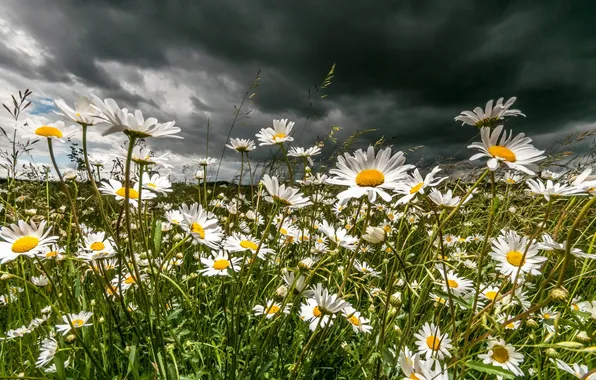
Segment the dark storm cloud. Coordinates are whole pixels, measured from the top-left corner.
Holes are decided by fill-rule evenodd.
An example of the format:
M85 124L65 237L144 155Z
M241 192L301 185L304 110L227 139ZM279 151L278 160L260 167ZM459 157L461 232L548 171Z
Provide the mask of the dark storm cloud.
M311 144L316 136L325 136L331 124L339 123L344 128L338 136L345 138L357 130L373 128L380 131L364 135L357 143L361 147L381 137L401 148L425 145L422 155L432 157L469 154L463 148L475 134L474 128L460 126L452 120L461 110L474 108L492 98L518 96L516 106L528 115L528 119L514 120L511 125L531 135L551 133L573 124L591 122L596 118L596 30L591 16L595 12L590 2L469 1L460 0L368 2L352 0L334 1L99 1L21 1L12 3L10 14L51 52L52 56L40 69L18 64L7 52L0 51L0 64L30 72L32 76L58 82L69 82L73 76L130 106L159 105L127 90L96 62L111 61L144 68L198 70L229 77L242 86L248 87L258 69L262 70L257 95L245 108L257 111L249 118L241 118L232 137L253 137L258 128L269 125L271 117L293 119L303 131L297 131L297 143ZM166 112L156 116L165 119L176 118L186 137L185 143L176 142L176 148L194 153L205 141L207 117L211 125L210 140L214 146L223 147L233 117L231 104L215 104L193 97L194 112L191 117L181 119ZM308 89L321 82L334 61L338 67L326 100L308 98ZM234 95L238 105L246 89L227 89L222 83L222 90ZM141 82L132 72L127 80Z

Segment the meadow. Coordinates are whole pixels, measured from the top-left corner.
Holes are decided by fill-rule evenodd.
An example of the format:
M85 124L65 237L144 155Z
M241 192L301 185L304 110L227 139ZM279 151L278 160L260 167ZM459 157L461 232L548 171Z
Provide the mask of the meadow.
M312 142L310 148L293 146L294 122L282 118L256 132L254 140L230 138L227 146L242 164L238 178L228 185L208 181L220 161L211 157L198 158L193 184L173 184L162 172L168 168L168 154L151 150L143 144L157 138L179 138L181 130L172 122L165 122L122 108L113 99L82 98L71 104L55 99L56 121L42 125L27 119L28 90L5 107L15 121L14 128L3 126L2 135L12 148L1 155L8 176L1 189L0 280L0 379L419 379L596 379L596 252L596 176L592 175L592 161L576 160L555 172L547 170L554 156L533 146L531 137L507 127L508 119L526 117L514 107L515 98L502 99L454 116L462 128L477 128L479 137L468 148L470 161L477 164L463 177L450 177L440 166L416 168L406 154L381 141L359 150L340 143L328 167L320 166L322 148L334 137ZM87 154L87 131L94 128L127 136L127 147L117 156ZM49 169L23 181L17 162L34 149L49 151L55 182ZM80 171L60 170L53 149L71 138L81 141ZM254 149L278 149L280 159L256 172L251 156ZM115 159L118 170L104 171Z

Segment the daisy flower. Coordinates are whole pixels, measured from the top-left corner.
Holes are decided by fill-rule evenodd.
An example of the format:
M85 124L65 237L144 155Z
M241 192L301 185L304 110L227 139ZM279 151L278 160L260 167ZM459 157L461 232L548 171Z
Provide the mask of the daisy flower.
M587 167L579 176L577 176L571 184L571 185L582 190L582 192L585 192L591 195L596 195L596 176L590 176L592 169Z
M511 97L503 104L504 98L499 98L493 107L493 99L487 102L484 111L481 107L477 107L472 111L462 111L460 115L454 118L457 121L461 121L462 125L466 124L478 127L478 128L485 127L493 127L507 116L526 116L519 110L510 108L516 100L516 97Z
M365 234L362 235L362 238L370 243L375 244L383 242L386 238L387 236L387 232L385 228L381 227L367 226L365 233Z
M336 294L330 294L327 289L323 288L319 282L311 291L312 297L307 299L305 304L302 304L301 309L301 318L309 323L309 327L313 332L319 324L323 328L333 323L332 319L334 318L337 313L351 305Z
M441 272L441 277L439 280L444 291L446 292L450 289L453 294L458 297L463 296L472 290L473 282L462 277L457 276L453 271L449 271L446 276ZM445 277L447 278L447 284L445 284Z
M203 209L201 205L194 203L190 208L184 204L182 205L181 210L185 222L182 226L197 242L205 245L215 250L224 236L216 218L209 212Z
M172 191L171 184L168 178L164 176L160 176L159 174L155 174L150 176L148 173L143 173L142 180L143 188L150 190L154 192L163 194L164 196L167 193Z
M512 345L507 343L502 339L490 340L487 349L487 353L477 355L482 359L484 364L489 364L503 368L510 371L517 376L524 376L523 372L520 368L520 364L523 363L524 358L522 354L517 352Z
M229 270L236 272L240 271L240 266L241 258L230 258L226 255L223 254L223 250L216 253L214 250L212 257L208 258L201 258L200 261L206 267L197 272L206 276L229 276Z
M404 180L397 184L395 191L397 193L403 195L397 202L397 204L403 204L407 203L419 193L423 194L426 187L435 187L443 181L447 179L448 177L435 178L435 176L441 169L437 166L423 178L420 174L419 170L416 168L412 174L405 177Z
M519 274L528 273L532 275L540 275L539 269L542 263L548 259L546 257L538 255L538 245L534 242L530 242L528 238L519 235L514 231L502 231L501 235L492 241L492 250L489 254L494 260L498 262L497 267L501 273L508 276L513 280L516 276L519 270ZM526 255L523 254L527 250Z
M165 213L165 218L166 216L167 221L173 225L179 225L184 222L184 217L181 211L177 210L170 210Z
M271 177L266 174L263 177L262 182L270 195L265 196L265 200L271 203L276 203L282 207L297 208L301 208L312 204L308 197L303 197L303 194L296 189L279 184L277 177Z
M39 256L42 260L45 259L55 259L59 261L63 259L64 257L64 250L56 245L57 244L52 244L42 247L37 254L38 258Z
M106 239L105 232L99 232L95 233L87 233L83 238L83 244L81 248L90 254L85 255L88 259L92 259L107 258L115 256L116 252L113 243L110 239Z
M38 227L33 220L29 224L19 219L18 223L0 228L0 236L4 241L0 242L0 264L4 264L13 260L22 255L33 257L46 247L57 240L57 236L49 236L51 229L50 227L44 232L46 221L41 221Z
M35 364L37 368L45 366L52 361L58 349L57 341L53 338L46 338L40 342L40 353L37 360Z
M173 166L167 163L169 159L169 153L165 153L160 155L156 155L155 152L148 148L140 146L134 146L131 156L131 161L138 165L142 165L147 166L156 165L167 169ZM128 154L128 150L120 146L117 153L112 154L112 156L116 157L122 160L122 161L126 161Z
M63 333L63 335L67 335L74 327L75 329L87 326L91 326L92 324L88 322L93 314L92 312L83 311L76 314L70 314L62 317L65 324L60 324L56 326L57 331Z
M255 149L255 145L254 141L249 139L231 138L229 144L226 144L226 148L227 147L241 153L253 151Z
M300 273L297 277L295 273L286 269L282 269L282 278L288 287L294 287L295 291L298 293L305 291L306 287L306 277Z
M461 197L458 196L454 197L453 196L452 190L449 190L444 194L439 191L440 190L432 189L428 196L431 200L433 202L439 206L448 208L452 208L457 206L461 202ZM473 198L471 194L465 200L462 205L466 203Z
M115 196L116 201L124 200L126 193L126 189L120 181L113 179L108 179L107 181L103 182L100 190L103 194ZM132 187L128 188L129 198L129 203L133 205L133 206L137 206L139 198L146 200L155 198L157 196L153 193L148 191L142 191L139 195L138 188L138 184L134 183L133 182Z
M579 379L584 379L591 380L595 378L596 376L592 375L585 377L590 372L589 368L585 365L577 363L574 363L570 365L566 363L559 359L550 359L555 365L556 363L557 368L562 370L570 374Z
M582 189L575 187L570 186L566 184L558 183L553 183L550 179L545 183L539 179L528 179L526 182L528 186L530 191L534 194L543 195L546 200L549 201L551 197L554 198L562 196L569 196L578 194L582 193Z
M521 133L513 137L513 132L509 133L505 132L501 137L503 126L499 126L492 130L487 127L483 127L480 131L482 142L475 142L467 147L472 148L482 151L470 157L471 162L482 157L488 157L487 166L492 171L496 170L501 162L506 165L511 169L521 171L532 176L536 173L532 170L536 168L536 162L545 159L542 155L545 151L540 151L530 144L532 140Z
M307 160L311 166L315 164L314 163L312 159L312 156L318 155L321 153L321 149L317 146L314 146L309 148L305 149L301 147L291 147L288 152L287 155L293 157L301 157L307 159Z
M174 127L175 123L174 121L163 123L159 123L156 119L152 117L145 119L141 111L136 109L132 114L126 109L120 109L117 104L113 99L106 99L103 101L94 95L91 95L92 102L102 113L102 117L110 127L102 134L104 136L118 132L123 132L138 138L157 137L169 137L182 139L183 137L175 135L181 131L179 127Z
M439 327L427 322L423 326L416 334L414 334L417 339L416 343L418 347L418 353L425 356L428 360L432 356L442 360L442 359L451 357L449 351L452 347L451 340L446 334L441 334Z
M370 320L361 316L361 313L349 305L342 310L342 314L351 325L354 332L359 333L369 333L372 331L372 327L370 324Z
M553 250L557 250L566 251L566 241L559 243L555 241L550 234L544 233L542 237L543 241L538 243L538 249L550 251ZM581 249L573 247L570 251L571 254L576 257L581 258L596 259L596 254L592 254L584 253Z
M517 173L512 171L506 171L502 180L506 183L510 185L519 183L523 180L523 175Z
M329 173L335 176L329 179L327 183L349 187L337 195L338 200L361 197L366 194L370 202L375 202L377 195L387 202L391 201L391 195L384 190L394 190L404 176L406 171L413 167L412 165L404 165L405 161L405 157L402 151L392 154L392 149L388 148L381 150L375 155L375 151L373 146L369 146L366 152L360 149L355 152L353 156L348 153L338 157L337 168L331 169Z
M77 132L77 128L67 127L61 120L53 123L44 124L31 120L27 120L26 124L23 128L24 133L23 138L35 138L33 139L42 138L54 139L63 143L67 139L73 136Z
M353 264L354 268L358 269L357 270L365 275L369 275L373 277L380 277L380 272L377 271L373 269L370 265L363 261L361 262L357 260L355 260Z
M67 105L63 99L54 100L54 105L62 112L57 112L57 114L62 116L72 122L77 123L83 126L90 126L102 121L97 118L101 116L101 111L91 103L91 100L87 97L79 97L74 103L74 109Z
M289 142L295 140L290 135L291 132L295 123L294 122L290 122L286 119L277 120L273 119L273 128L270 127L261 129L259 133L256 134L256 136L260 142L260 146L268 145L281 144L284 142Z
M214 164L218 161L217 160L216 158L208 157L205 157L196 159L195 158L195 162L199 165L203 167L209 166Z
M234 232L230 236L226 237L222 244L223 249L229 252L239 252L250 251L253 255L258 253L258 258L265 259L267 255L273 253L273 249L266 248L263 243L259 249L260 241L250 236Z
M282 311L280 303L276 303L272 300L268 300L266 304L268 306L256 305L252 310L255 315L264 315L268 319L273 318L277 314L281 312L285 314L289 314L290 310L291 304L287 304Z
M354 250L359 239L348 234L348 231L342 228L336 228L328 223L325 219L319 229L321 231L331 240L336 244L340 246L350 250Z
M109 156L105 154L93 153L92 153L88 155L88 159L89 163L91 166L102 167L106 166L110 161L111 160Z

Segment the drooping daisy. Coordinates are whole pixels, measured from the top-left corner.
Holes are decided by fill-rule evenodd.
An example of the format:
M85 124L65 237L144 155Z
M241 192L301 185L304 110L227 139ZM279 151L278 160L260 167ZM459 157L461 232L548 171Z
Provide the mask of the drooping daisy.
M487 102L484 111L481 107L477 107L472 111L462 111L455 119L456 121L460 121L464 124L475 126L479 128L484 127L493 127L506 117L511 116L526 116L519 110L510 108L516 100L516 97L511 97L503 104L504 98L499 98L493 108L493 101L492 99Z
M290 122L286 119L277 120L273 119L273 128L270 127L261 129L259 133L256 134L256 136L260 142L260 146L268 145L281 144L284 142L289 142L295 140L290 135L292 130L295 123L294 122Z
M52 361L58 349L57 341L53 338L46 338L40 342L40 352L37 360L35 364L37 368L43 367Z
M554 198L564 196L569 196L578 194L582 193L582 189L565 184L561 183L553 183L550 179L545 183L539 179L528 179L526 182L528 186L530 191L535 194L543 195L546 200L549 201L551 197Z
M523 354L517 352L513 346L507 343L502 339L490 340L487 349L487 353L477 355L482 359L484 364L489 364L503 368L510 371L517 376L524 376L524 374L520 367L524 360Z
M428 196L431 201L440 206L447 208L452 208L457 206L461 202L461 197L457 196L453 196L452 190L449 189L445 194L441 193L438 189L432 189ZM471 194L465 200L462 205L466 203L473 198Z
M504 314L502 314L497 316L497 321L502 324L504 324L505 325L503 327L507 330L514 330L518 329L521 324L521 320L517 320L509 322L508 321L512 319L512 316Z
M217 248L224 235L217 219L209 212L203 209L201 205L194 203L189 207L184 204L181 207L181 212L183 215L185 223L182 226L197 242L205 245L213 249Z
M101 111L91 103L91 100L87 97L82 96L78 98L74 103L74 109L67 105L63 99L54 100L54 105L62 112L56 113L71 121L77 123L83 126L90 126L102 121L97 117L101 116Z
M291 304L286 304L282 311L281 304L276 303L272 300L268 300L265 306L260 305L256 305L252 310L255 315L264 315L267 319L271 319L276 315L280 313L289 314L291 306Z
M301 208L312 204L308 197L304 197L302 193L291 187L286 187L284 184L280 185L278 181L277 177L271 177L266 174L263 177L262 182L270 195L264 197L266 201L280 205L281 207L296 208Z
M578 176L574 179L571 185L591 195L596 195L596 176L590 176L592 170L591 168L587 168Z
M255 149L255 145L254 141L249 139L231 138L229 144L226 144L226 148L227 147L241 153L253 151Z
M513 280L519 272L520 274L527 273L534 275L540 275L539 269L542 263L548 259L546 257L538 255L538 245L534 242L530 242L528 238L519 235L514 231L502 231L501 235L492 241L492 251L489 253L492 258L498 262L497 267L501 273L508 276Z
M370 243L376 244L382 242L386 239L387 235L387 230L383 227L381 227L367 226L366 231L366 233L362 235L362 238Z
M171 184L168 178L164 176L160 176L159 174L155 174L150 176L148 173L143 173L142 182L144 188L154 192L163 194L164 196L167 193L172 191Z
M75 329L87 326L91 326L92 324L88 322L93 314L92 312L83 311L76 314L69 314L66 316L61 317L66 324L60 324L56 326L57 331L63 333L63 335L67 335L74 327Z
M0 228L0 236L4 241L0 242L0 264L4 264L13 260L22 255L33 257L46 247L57 240L57 236L49 236L51 228L44 231L46 225L46 221L41 221L38 227L33 220L29 224L24 221L20 220L15 224Z
M61 120L53 123L44 124L31 120L27 120L26 124L23 128L24 133L23 138L35 138L33 139L45 138L59 141L63 143L67 138L74 136L77 132L77 128L67 127Z
M355 152L353 156L346 152L343 156L338 157L337 168L331 169L329 173L335 176L329 179L327 183L349 187L337 195L337 199L359 198L366 194L370 202L374 202L378 194L384 200L388 202L391 200L391 195L384 190L394 190L400 181L405 175L406 171L413 167L412 165L405 165L405 157L402 151L392 154L392 149L388 148L381 150L375 155L374 146L370 146L366 152L360 149Z
M447 334L441 334L439 327L433 324L427 322L422 327L414 336L418 339L416 343L418 347L418 353L425 356L428 359L432 357L440 359L452 357L449 351L452 347L450 338L448 338Z
M370 324L370 320L366 318L362 317L361 313L350 306L346 306L342 311L343 315L350 324L354 332L359 333L369 333L372 331L372 327Z
M312 156L318 155L321 153L321 149L317 146L314 146L309 148L305 149L301 147L291 147L289 150L287 155L293 157L300 157L304 158L308 161L311 166L315 164L314 163L312 159Z
M126 189L120 181L111 178L102 183L100 190L103 194L115 196L115 199L119 201L125 199L126 193ZM142 190L140 194L138 191L138 184L134 183L128 188L129 202L132 206L137 206L139 198L146 200L155 198L156 196L154 193L147 191Z
M436 175L441 169L437 166L423 178L420 174L419 170L416 168L411 175L407 175L400 183L398 183L395 189L396 193L403 195L397 202L397 204L403 204L407 203L415 197L418 193L424 194L425 189L429 187L435 187L449 177L443 177L435 178Z
M544 328L549 332L552 333L555 331L555 323L558 317L559 313L552 307L544 307L540 309L539 316L543 323Z
M592 374L586 378L586 375L590 372L589 368L585 365L577 363L574 363L570 365L559 359L549 359L554 363L555 363L558 368L570 374L579 379L593 380L596 379L596 375Z
M483 127L480 131L482 142L475 142L467 147L472 148L482 151L470 157L471 162L482 157L488 157L487 166L492 171L496 170L501 162L510 168L530 175L534 175L535 163L544 159L542 155L545 151L540 151L530 144L532 140L523 133L513 136L513 132L509 133L505 132L501 137L503 126L499 126L492 130L487 127Z
M228 276L230 275L229 271L231 270L237 273L240 269L240 262L243 260L240 258L232 258L224 255L223 251L217 252L214 251L211 257L207 258L201 258L200 261L206 268L198 270L198 273L202 274L206 276Z
M542 237L543 241L538 243L538 249L546 250L550 251L553 250L557 250L566 251L566 241L559 243L554 240L550 234L544 233ZM581 258L596 259L596 254L589 254L584 252L578 248L574 247L569 251L573 256Z
M296 293L301 293L305 290L307 285L305 276L301 274L297 276L294 272L283 269L282 272L282 278L286 285L291 288L292 287L294 288Z
M95 95L91 95L92 102L102 113L102 117L110 127L102 134L104 136L118 132L124 132L137 138L158 137L169 137L182 139L182 136L176 136L182 129L174 127L175 121L160 123L156 119L152 117L145 119L141 111L136 109L133 114L126 109L120 109L117 104L113 99L106 99L104 102Z

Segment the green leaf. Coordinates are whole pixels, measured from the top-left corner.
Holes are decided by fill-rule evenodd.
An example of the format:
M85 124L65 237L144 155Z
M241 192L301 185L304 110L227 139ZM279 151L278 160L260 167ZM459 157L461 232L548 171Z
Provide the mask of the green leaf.
M502 368L491 365L478 362L473 362L469 361L465 363L467 367L474 370L492 375L497 375L501 376L506 379L513 379L516 377L511 372Z
M155 255L160 255L162 237L161 224L162 224L160 220L157 220L157 221L154 226L153 231L153 237L154 251Z

